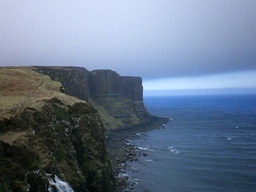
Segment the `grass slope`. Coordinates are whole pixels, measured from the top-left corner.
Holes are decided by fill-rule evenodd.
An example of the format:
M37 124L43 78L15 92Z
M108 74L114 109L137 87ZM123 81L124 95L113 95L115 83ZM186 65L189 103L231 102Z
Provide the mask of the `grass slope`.
M16 114L22 111L27 107L40 108L42 105L44 100L47 100L55 97L59 99L64 103L68 105L71 105L77 102L85 102L73 97L69 96L60 92L61 83L56 81L52 81L49 76L43 75L34 71L32 67L2 67L0 70L0 119L7 118Z

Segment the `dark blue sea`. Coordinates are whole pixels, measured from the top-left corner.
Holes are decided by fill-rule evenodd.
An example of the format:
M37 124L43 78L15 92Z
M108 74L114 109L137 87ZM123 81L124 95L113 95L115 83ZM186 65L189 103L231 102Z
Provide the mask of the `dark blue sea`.
M219 95L211 96L179 96L157 97L145 97L144 102L146 107L151 114L159 116L168 116L171 120L164 127L145 133L139 133L130 139L130 143L136 146L139 156L138 161L132 162L128 164L127 171L132 182L131 191L164 192L198 192L202 191L213 192L236 192L241 191L256 192L256 95Z

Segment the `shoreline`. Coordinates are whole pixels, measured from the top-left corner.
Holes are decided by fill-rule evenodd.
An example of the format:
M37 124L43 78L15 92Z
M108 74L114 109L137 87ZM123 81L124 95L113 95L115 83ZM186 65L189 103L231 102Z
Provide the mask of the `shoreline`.
M129 186L130 187L128 179L130 179L126 175L124 170L126 166L127 162L137 161L137 154L135 150L136 150L134 146L129 144L128 139L132 136L140 132L145 132L159 128L160 128L170 120L169 118L165 117L159 117L153 116L150 120L150 122L145 123L136 125L134 126L121 128L113 130L107 131L106 132L106 145L108 152L109 158L112 165L112 167L116 181L116 187L118 192L125 191L126 191L127 187Z

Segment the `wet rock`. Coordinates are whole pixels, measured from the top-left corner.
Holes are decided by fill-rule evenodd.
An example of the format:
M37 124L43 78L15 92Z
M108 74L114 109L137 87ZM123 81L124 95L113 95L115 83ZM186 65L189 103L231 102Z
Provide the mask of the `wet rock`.
M128 179L124 180L118 177L118 174L119 176L121 170L125 170L126 165L127 164L122 162L133 161L137 161L139 156L142 155L140 150L138 151L135 146L129 145L127 145L124 141L126 141L130 137L134 135L139 132L143 132L148 131L154 129L167 122L169 120L166 118L152 118L150 123L142 124L141 124L137 126L124 128L116 130L109 131L106 133L107 137L106 142L110 160L112 164L116 179L117 187L119 191L130 191L130 188L126 188L129 184L127 183L129 183ZM116 160L117 157L121 160L117 162ZM123 138L123 141L119 139L119 138Z

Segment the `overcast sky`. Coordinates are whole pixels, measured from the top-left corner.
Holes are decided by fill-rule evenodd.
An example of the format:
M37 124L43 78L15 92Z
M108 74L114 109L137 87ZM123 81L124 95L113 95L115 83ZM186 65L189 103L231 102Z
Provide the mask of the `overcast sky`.
M121 75L142 76L144 83L144 88L148 90L155 89L189 89L235 87L256 87L256 47L256 0L139 0L118 0L112 1L79 0L75 1L53 0L38 1L30 0L1 0L0 5L0 66L35 65L48 65L83 66L89 70L98 69L111 69L116 71Z

